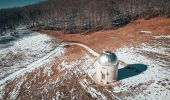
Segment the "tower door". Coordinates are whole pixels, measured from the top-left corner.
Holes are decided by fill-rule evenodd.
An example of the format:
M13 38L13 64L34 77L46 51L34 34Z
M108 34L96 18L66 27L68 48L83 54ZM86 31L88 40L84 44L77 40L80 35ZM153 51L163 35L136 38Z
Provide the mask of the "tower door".
M101 82L105 84L107 83L107 69L103 68L102 67L101 74Z

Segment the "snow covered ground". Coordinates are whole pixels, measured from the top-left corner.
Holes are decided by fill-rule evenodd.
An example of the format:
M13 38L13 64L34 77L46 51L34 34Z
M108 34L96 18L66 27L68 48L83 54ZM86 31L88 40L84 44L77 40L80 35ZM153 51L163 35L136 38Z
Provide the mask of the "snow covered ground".
M170 44L169 36L164 36L164 37L163 41L162 39L163 36L155 36L155 39L148 43L143 43L139 45L134 47L132 46L126 46L115 51L119 59L125 62L131 66L136 69L131 70L127 68L122 68L126 66L119 66L119 78L120 80L115 84L110 91L109 89L106 91L112 94L118 94L118 96L112 95L112 99L122 99L133 100L131 99L140 100L161 100L161 99L165 100L169 100L170 98L170 61ZM95 68L94 59L87 55L86 56L83 61L76 61L68 64L66 63L62 63L62 66L66 66L64 67L71 70L77 75L80 74L85 73L90 76L91 75L95 72ZM84 89L92 95L92 97L104 100L108 99L108 95L104 95L104 92L101 91L96 88L90 86L91 83L86 82L89 79L85 79L81 81L80 82L80 83ZM76 66L80 65L79 66L81 67L74 67Z
M170 61L170 43L169 45L170 40L169 39L165 40L164 41L157 38L152 41L153 42L148 43L144 43L136 47L125 47L117 50L116 55L117 53L118 58L128 63L129 64L135 64L133 65L137 68L141 66L142 67L147 67L146 71L143 71L142 73L120 80L121 85L115 86L113 88L113 92L120 93L122 98L130 100L134 99L137 100L161 100L161 99L165 100L169 100L170 98ZM130 73L134 73L136 72L126 71Z
M56 47L58 46L59 39L58 41L57 41L48 36L44 34L41 34L37 32L33 32L26 30L21 29L23 30L18 30L18 33L13 36L10 35L1 37L0 40L0 75L0 79L2 79L10 74L15 72L25 67L32 62L33 62L39 59L48 53ZM17 37L17 35L19 36L21 37Z
M90 81L89 83L87 82L88 78L84 79L85 80L80 81L80 83L85 90L92 95L93 98L103 99L103 100L111 98L114 99L123 99L133 100L131 99L140 100L147 100L145 99L154 100L161 100L159 99L169 100L170 98L170 67L170 44L169 36L164 35L166 36L154 36L156 37L152 41L147 43L143 43L137 46L126 46L121 48L116 51L116 53L119 59L125 62L134 68L135 68L135 70L131 70L127 68L121 68L125 66L119 66L119 78L120 80L115 84L117 85L113 86L111 90L107 89L106 89L108 93L113 95L110 97L107 95L103 95L106 93L94 87L92 87ZM90 77L95 71L95 66L94 59L88 55L86 55L86 57L82 60L81 61L77 60L71 63L66 63L62 62L60 66L64 66L64 68L68 69L75 73L77 75L83 74L84 73ZM119 94L116 96L112 94L114 94ZM161 38L164 37L163 39Z
M112 95L112 99L122 99L133 100L131 99L140 100L161 100L159 99L169 100L170 98L170 48L170 44L169 35L166 35L162 36L155 36L153 40L152 41L147 43L143 43L137 46L126 46L116 50L116 53L119 59L125 62L135 69L131 70L127 68L123 68L124 66L119 65L119 81L115 84L117 85L113 86L111 90L106 90L108 91L112 94L118 94L118 96ZM95 66L94 59L92 58L88 55L85 56L84 60L79 61L77 60L71 63L66 63L62 62L61 65L65 67L67 69L71 70L77 75L79 75L85 73L90 77L95 71ZM92 97L104 100L108 99L108 95L106 95L97 89L98 88L91 87L90 83L86 81L90 79L85 79L81 81L80 82L80 83L84 89L92 95Z
M18 99L43 99L41 100L51 99L55 100L56 99L92 99L105 100L109 99L118 100L146 100L169 100L170 98L170 61L170 44L169 36L163 35L165 36L154 36L154 39L147 43L143 43L137 46L128 45L118 49L115 52L119 59L127 63L130 67L119 66L119 73L118 77L119 81L117 81L113 87L98 87L90 77L95 73L95 67L97 63L95 59L85 52L85 56L80 60L76 59L71 62L67 62L67 56L64 47L64 43L58 45L55 49L48 53L45 53L45 56L41 57L37 55L36 59L41 58L33 63L32 63L21 70L15 73L14 73L0 81L0 85L2 85L0 88L0 99L5 98L13 100ZM49 48L47 44L41 41L38 45L34 46L29 54L33 53L42 47L44 50L51 51L48 49L46 49L46 45ZM34 39L27 39L35 42L34 38L42 38L39 40L45 40L50 37L39 34L30 36ZM26 44L23 48L28 48ZM55 64L51 63L55 59ZM28 42L27 44L33 44ZM18 41L16 44L21 42ZM29 36L25 38L30 38Z

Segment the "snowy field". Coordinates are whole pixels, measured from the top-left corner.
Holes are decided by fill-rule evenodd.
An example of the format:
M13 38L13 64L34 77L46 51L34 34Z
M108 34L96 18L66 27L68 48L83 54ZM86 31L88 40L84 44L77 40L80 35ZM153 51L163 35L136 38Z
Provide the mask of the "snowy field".
M119 81L111 88L109 89L105 88L104 90L97 89L95 86L89 85L93 83L87 78L80 81L81 86L94 98L105 100L109 99L130 100L169 100L170 98L170 42L169 35L165 35L163 36L155 36L153 40L147 43L143 43L139 45L134 47L130 45L131 46L126 46L116 50L115 54L116 53L119 59L127 63L129 67L130 68L123 66L119 65L119 73L118 77ZM95 71L95 62L93 65L94 59L87 55L84 59L84 61L77 61L70 63L61 63L66 69L70 69L71 70L77 75L79 75L85 73L90 77ZM106 93L110 93L111 97ZM81 66L79 67L74 68L76 67L75 66Z
M0 37L0 79L2 79L5 77L6 77L12 73L13 73L23 68L27 67L27 65L39 59L48 53L56 47L58 46L59 39L58 41L57 41L48 36L44 34L41 34L37 32L32 32L25 29L19 29L16 34L11 36L12 35L8 35Z
M168 35L160 36L154 36L151 42L143 43L135 47L131 45L125 46L116 50L115 52L119 59L127 63L129 67L119 65L119 73L118 77L119 81L117 81L113 87L102 87L98 86L92 81L91 77L95 72L95 67L97 63L93 57L92 57L85 52L82 52L86 55L80 60L75 59L75 60L71 62L67 62L67 57L66 52L64 47L64 43L59 44L53 51L54 44L49 45L51 40L48 36L37 33L36 35L32 35L24 38L14 43L13 47L20 48L17 44L18 44L23 40L32 40L31 44L28 42L20 51L30 48L33 44L32 43L35 39L35 38L42 42L38 43L36 39L37 46L35 43L33 47L30 52L26 52L30 55L38 53L36 57L28 58L32 57L27 55L28 59L21 61L24 62L28 62L27 64L23 63L23 64L27 65L29 62L30 64L21 70L16 72L5 78L0 81L0 99L6 99L13 100L17 99L20 100L24 99L26 100L35 99L46 100L53 99L51 100L66 99L72 100L79 99L92 100L96 99L101 100L111 100L109 99L118 100L156 100L170 100L170 40ZM4 52L9 50L13 50L12 48L7 48L9 49L2 51ZM13 66L17 66L19 64L14 62ZM48 45L42 41L47 41ZM43 56L40 52L45 52ZM51 61L56 60L55 64ZM36 61L34 60L40 58L40 59ZM33 60L36 62L31 63ZM16 52L19 50L14 50ZM48 51L52 50L51 52Z
M129 64L133 64L133 66L137 69L139 68L140 73L135 74L135 72L128 71L127 70L128 74L132 74L131 76L121 80L120 85L116 86L113 87L113 92L120 93L122 99L126 99L131 100L133 99L138 100L169 100L170 98L170 41L169 36L155 36L155 39L148 43L144 43L136 47L125 47L117 50L117 52L118 58L128 63ZM146 66L146 70L141 68Z

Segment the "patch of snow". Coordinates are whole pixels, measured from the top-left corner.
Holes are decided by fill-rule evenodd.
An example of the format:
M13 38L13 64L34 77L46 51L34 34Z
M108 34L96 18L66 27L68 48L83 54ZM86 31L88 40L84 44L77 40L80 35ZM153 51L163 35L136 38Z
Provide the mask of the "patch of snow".
M10 100L16 100L19 93L19 91L21 87L22 83L23 85L24 80L22 80L18 83L17 84L14 88L9 94L10 94Z
M36 35L35 36L31 36L26 38L20 39L21 40L15 43L14 44L15 47L14 47L17 51L17 49L21 50L25 50L29 49L31 52L28 53L33 53L38 51L39 50L46 49L50 49L52 48L48 45L43 45L43 42L45 44L50 43L51 39L50 37L44 34L44 35L34 32Z
M116 51L116 55L117 55L119 59L127 63L128 64L143 64L147 66L147 70L135 76L131 76L131 77L120 80L121 85L117 85L113 87L113 92L118 93L123 92L130 91L132 87L136 86L140 84L146 84L146 83L151 81L151 82L149 86L146 90L142 90L142 92L137 93L131 93L135 95L131 96L128 96L124 98L129 100L133 99L159 99L164 98L164 100L168 100L170 97L170 95L166 93L169 91L167 88L162 91L159 89L163 89L158 85L157 86L156 82L164 78L170 80L169 76L170 70L162 67L160 66L159 65L160 62L155 61L155 59L148 58L148 57L143 55L138 52L143 51L147 51L154 52L164 54L166 49L162 49L158 47L157 49L152 47L149 46L151 45L146 45L142 44L137 47L125 47L121 48ZM151 94L147 93L143 93L148 90ZM119 66L119 69L121 69L121 66ZM139 89L142 87L138 87ZM136 90L131 90L133 91L135 91ZM170 55L170 54L166 54L169 55ZM154 88L157 87L159 88Z
M89 93L90 93L93 98L97 98L102 100L106 100L108 99L104 96L105 95L100 92L96 90L96 89L89 85L86 79L84 79L79 82L82 87Z
M75 75L87 74L89 76L93 75L95 72L95 66L97 63L98 62L94 61L94 58L89 56L89 55L86 54L84 58L80 61L78 60L74 60L74 61L70 63L63 61L61 63L58 67L59 70L61 71L66 69L69 70L73 71Z
M145 31L144 30L140 31L140 32L148 34L150 34L153 32L149 31Z
M56 94L55 100L57 99L58 100L59 100L60 94L60 92L56 92Z
M156 39L165 38L170 39L170 35L161 35L157 36L152 36Z
M166 50L167 52L167 48L160 46L152 46L146 43L143 43L139 46L141 47L135 48L139 51L145 51L154 53L163 54L167 54Z
M32 62L37 60L45 55L59 45L57 44L59 43L55 43L52 39L52 38L44 34L41 34L37 32L34 32L28 36L22 37L24 38L17 39L14 41L13 42L11 46L8 46L4 48L0 48L0 71L1 71L0 75L0 79L1 79L16 71L21 69L25 67ZM7 44L3 44L1 45L5 45Z
M28 72L30 72L35 69L42 66L42 65L48 63L46 62L50 62L53 58L54 59L55 56L59 56L63 54L65 52L64 47L63 49L64 44L62 44L60 45L52 51L45 56L38 60L32 63L25 68L22 69L16 72L1 80L0 81L0 86L1 86L6 83L6 82L14 79L18 77L16 76L21 76Z
M26 26L23 25L18 27L17 26L16 30L26 30L27 29Z
M46 74L48 75L46 76L50 76L52 71L51 67L50 66L46 66L45 68L44 66L44 70L43 73Z
M131 100L135 98L135 99L146 100L146 99L151 100L169 100L170 96L169 94L169 90L162 86L158 85L155 83L151 84L147 89L148 90L144 90L143 93L140 93L134 97L127 97L128 100Z

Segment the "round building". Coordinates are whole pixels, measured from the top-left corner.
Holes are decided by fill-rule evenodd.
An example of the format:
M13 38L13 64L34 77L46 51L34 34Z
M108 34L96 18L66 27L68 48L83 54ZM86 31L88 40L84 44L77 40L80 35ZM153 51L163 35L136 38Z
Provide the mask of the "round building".
M98 59L98 66L96 68L96 80L98 83L105 84L110 84L116 81L117 81L118 73L118 62L116 54L109 51L105 51L101 53Z

